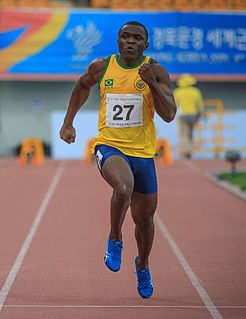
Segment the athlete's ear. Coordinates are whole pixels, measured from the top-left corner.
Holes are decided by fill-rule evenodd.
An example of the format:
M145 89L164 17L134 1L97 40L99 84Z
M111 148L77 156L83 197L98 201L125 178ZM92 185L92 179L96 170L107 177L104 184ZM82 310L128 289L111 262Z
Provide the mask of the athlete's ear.
M147 41L146 41L145 47L145 51L149 46L149 42Z

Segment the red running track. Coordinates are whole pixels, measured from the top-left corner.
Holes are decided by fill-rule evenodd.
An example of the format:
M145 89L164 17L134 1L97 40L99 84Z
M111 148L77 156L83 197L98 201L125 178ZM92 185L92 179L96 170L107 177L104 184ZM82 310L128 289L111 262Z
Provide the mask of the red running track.
M137 295L134 268L134 260L136 253L133 223L128 213L123 229L124 243L122 268L119 273L112 273L104 266L103 259L109 228L109 201L111 190L102 179L95 166L86 167L79 161L69 161L63 162L47 160L43 166L38 168L27 167L19 168L15 159L0 159L0 286L0 319L61 319L65 318L112 319L118 318L131 319L139 318L198 319L208 318L219 319L233 319L246 318L246 203L208 180L204 175L205 171L228 168L224 161L177 161L169 168L157 167L159 180L159 203L156 218L156 234L150 262L155 288L153 297L147 301L142 299ZM245 168L245 160L240 165Z

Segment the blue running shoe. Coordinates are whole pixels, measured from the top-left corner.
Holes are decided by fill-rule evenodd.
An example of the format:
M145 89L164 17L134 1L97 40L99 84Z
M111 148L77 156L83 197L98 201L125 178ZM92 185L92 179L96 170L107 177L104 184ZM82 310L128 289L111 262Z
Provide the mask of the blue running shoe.
M107 249L104 257L104 261L106 265L110 270L115 272L119 271L121 264L121 258L122 250L123 246L122 241L116 241L109 239L108 240L107 245Z
M138 270L138 255L135 260L136 271L138 283L137 285L137 289L139 294L142 298L149 298L152 296L153 292L153 282L152 282L150 273L149 269L146 269Z

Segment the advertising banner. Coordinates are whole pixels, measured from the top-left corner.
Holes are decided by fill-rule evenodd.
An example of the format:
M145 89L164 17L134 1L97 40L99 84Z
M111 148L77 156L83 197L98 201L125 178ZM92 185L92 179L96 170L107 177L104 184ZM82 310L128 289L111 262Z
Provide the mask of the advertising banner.
M90 62L99 57L105 57L118 52L117 43L117 36L119 28L128 21L138 21L144 24L149 32L149 47L146 53L156 60L167 69L172 76L177 76L182 73L188 72L205 79L217 78L246 79L246 14L206 13L151 12L118 12L105 10L99 11L24 11L2 10L0 17L0 79L76 79L86 68Z

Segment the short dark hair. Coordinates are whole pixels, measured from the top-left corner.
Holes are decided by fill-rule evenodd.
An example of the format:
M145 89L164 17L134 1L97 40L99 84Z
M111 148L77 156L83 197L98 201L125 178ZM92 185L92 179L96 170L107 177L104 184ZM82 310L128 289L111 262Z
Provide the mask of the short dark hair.
M146 37L147 40L148 38L148 31L146 27L141 23L136 21L131 21L129 22L128 22L121 26L121 28L119 30L118 35L119 35L123 27L127 25L134 25L142 27L144 29Z

